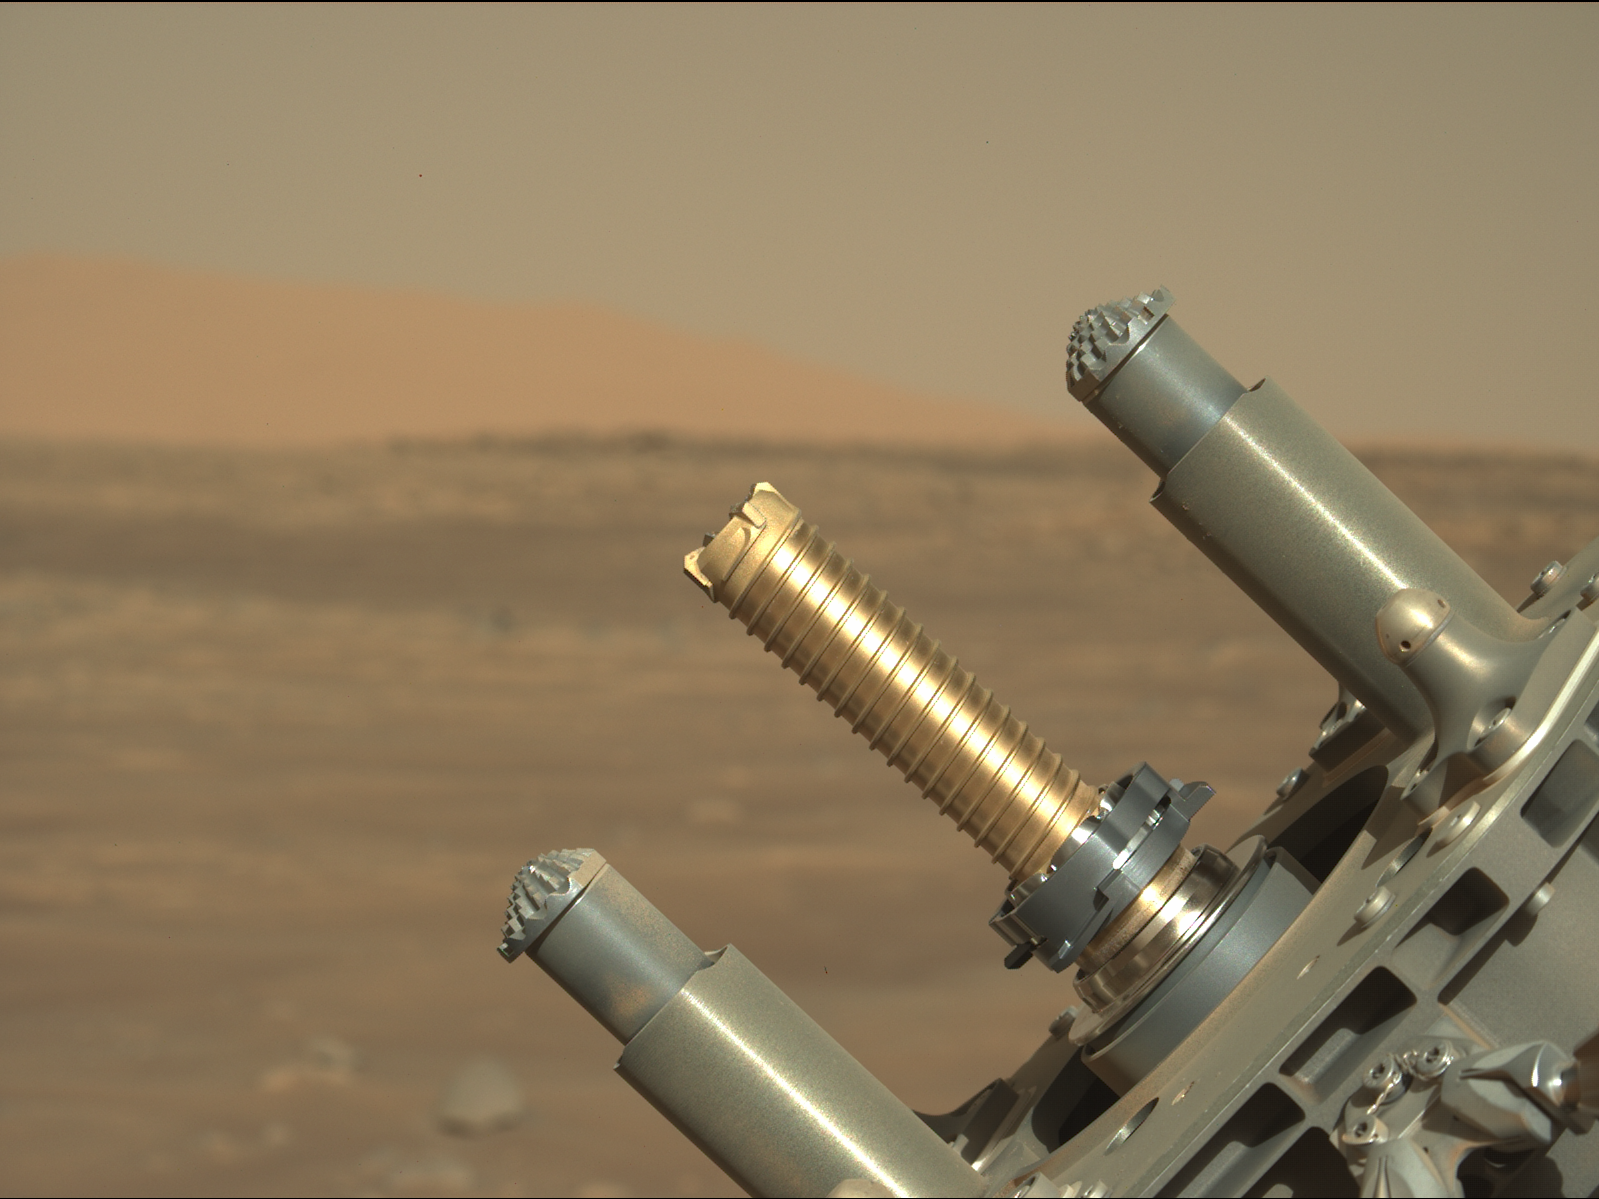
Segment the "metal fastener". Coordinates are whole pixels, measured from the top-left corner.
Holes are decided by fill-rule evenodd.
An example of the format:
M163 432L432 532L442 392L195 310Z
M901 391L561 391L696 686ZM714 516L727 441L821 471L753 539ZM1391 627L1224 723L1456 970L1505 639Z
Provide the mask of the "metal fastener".
M1368 927L1378 920L1392 905L1395 899L1394 892L1385 886L1379 886L1354 913L1355 924L1362 929Z
M1049 1036L1058 1038L1069 1032L1074 1022L1083 1010L1082 1006L1074 1004L1067 1007L1060 1012L1048 1026Z
M1470 801L1442 822L1435 836L1435 845L1441 849L1451 844L1467 831L1474 821L1479 811L1477 801Z
M1365 1087L1372 1091L1380 1093L1385 1092L1403 1077L1403 1067L1395 1055L1387 1054L1369 1069L1363 1081Z
M1424 1079L1433 1079L1442 1075L1453 1061L1455 1056L1452 1048L1447 1042L1439 1041L1431 1044L1415 1056L1413 1068L1416 1075Z
M1386 1139L1388 1131L1382 1121L1373 1116L1364 1116L1359 1119L1340 1135L1340 1139L1347 1145L1368 1145L1378 1143Z
M1548 593L1553 586L1565 574L1566 566L1557 560L1547 564L1531 583L1530 588L1533 594L1540 597Z

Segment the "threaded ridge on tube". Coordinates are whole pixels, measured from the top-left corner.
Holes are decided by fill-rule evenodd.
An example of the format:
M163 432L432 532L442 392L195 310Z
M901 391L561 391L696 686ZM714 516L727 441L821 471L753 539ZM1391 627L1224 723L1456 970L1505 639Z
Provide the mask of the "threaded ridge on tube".
M987 690L803 519L797 508L764 482L756 485L725 527L685 559L685 571L841 718L1016 879L1043 871L1073 830L1096 811L1099 795Z

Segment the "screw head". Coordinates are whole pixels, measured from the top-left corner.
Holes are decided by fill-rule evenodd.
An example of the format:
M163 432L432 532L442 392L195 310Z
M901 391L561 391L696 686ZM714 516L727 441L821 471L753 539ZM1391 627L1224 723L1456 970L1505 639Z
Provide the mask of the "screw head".
M1531 583L1530 588L1533 594L1540 597L1546 594L1563 575L1566 569L1563 563L1555 559L1544 567Z
M1384 1089L1403 1076L1403 1069L1397 1058L1390 1054L1383 1057L1368 1070L1365 1081L1368 1087L1379 1090Z
M1473 800L1455 811L1439 825L1435 838L1435 846L1440 849L1452 843L1467 831L1474 822L1479 810L1477 802Z
M1453 1060L1453 1051L1446 1042L1439 1041L1428 1045L1415 1059L1415 1073L1423 1079L1433 1079L1444 1073Z
M1366 1115L1356 1120L1349 1128L1340 1135L1340 1139L1346 1144L1357 1146L1368 1145L1380 1142L1386 1139L1387 1130L1382 1121L1374 1116Z
M1395 899L1395 893L1385 886L1379 886L1354 913L1354 921L1358 927L1363 928L1371 926L1391 907Z

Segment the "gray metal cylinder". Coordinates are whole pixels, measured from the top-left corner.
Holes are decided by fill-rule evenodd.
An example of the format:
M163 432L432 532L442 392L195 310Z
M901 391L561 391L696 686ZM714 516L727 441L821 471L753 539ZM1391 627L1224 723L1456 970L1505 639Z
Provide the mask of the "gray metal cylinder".
M1171 293L1159 289L1088 311L1073 327L1066 373L1071 392L1164 479L1154 505L1388 727L1406 738L1418 735L1432 724L1425 702L1399 668L1385 658L1374 634L1375 615L1396 591L1418 587L1440 593L1478 628L1502 640L1523 641L1537 632L1346 450L1268 379L1248 392L1170 319Z
M615 870L607 864L556 919L552 927L527 953L612 1034L625 1042L635 1036L711 959Z
M1124 1093L1165 1058L1224 1000L1307 906L1315 883L1296 863L1272 850L1256 867L1244 886L1166 979L1109 1033L1085 1047L1083 1062L1119 1093Z
M1163 318L1117 369L1102 384L1086 406L1153 470L1164 475L1218 422L1246 389L1169 317Z
M754 1195L822 1196L847 1179L863 1179L905 1196L974 1196L984 1193L986 1182L912 1112L731 945L712 966L698 973L624 1049L617 1071L744 1188Z
M1379 718L1398 734L1414 737L1431 726L1427 704L1401 670L1384 655L1374 629L1377 613L1397 590L1420 587L1441 594L1478 628L1509 640L1523 640L1537 631L1341 445L1269 379L1243 395L1166 475L1153 501L1155 507Z
M500 952L508 961L528 955L626 1046L617 1067L621 1075L752 1195L825 1196L844 1180L861 1179L897 1195L974 1196L984 1192L985 1181L952 1149L732 946L707 956L594 850L584 849L547 853L528 863L514 878Z

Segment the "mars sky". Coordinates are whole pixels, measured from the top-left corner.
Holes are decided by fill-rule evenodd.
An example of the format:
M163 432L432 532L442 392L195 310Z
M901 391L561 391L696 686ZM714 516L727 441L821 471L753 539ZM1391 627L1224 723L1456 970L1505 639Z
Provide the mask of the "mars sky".
M6 6L0 9L0 254L130 258L239 276L434 291L506 303L594 303L704 335L738 338L915 391L1018 405L1083 422L1061 386L1062 346L1072 318L1088 305L1163 283L1179 296L1178 319L1241 379L1272 375L1341 437L1599 448L1591 355L1599 189L1599 9L1592 6L1135 6Z

